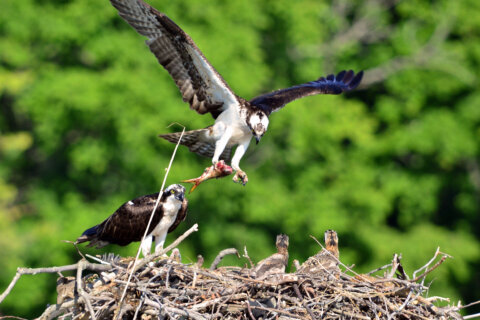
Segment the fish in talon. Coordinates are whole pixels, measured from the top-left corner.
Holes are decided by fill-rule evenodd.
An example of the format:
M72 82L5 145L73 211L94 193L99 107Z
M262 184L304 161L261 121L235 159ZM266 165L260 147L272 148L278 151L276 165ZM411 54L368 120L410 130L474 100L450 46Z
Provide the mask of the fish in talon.
M189 193L192 193L198 186L200 184L204 181L214 178L221 178L232 174L233 170L230 166L225 163L226 162L222 160L211 166L206 168L201 176L196 178L187 180L183 180L182 182L190 183L194 184L190 190Z

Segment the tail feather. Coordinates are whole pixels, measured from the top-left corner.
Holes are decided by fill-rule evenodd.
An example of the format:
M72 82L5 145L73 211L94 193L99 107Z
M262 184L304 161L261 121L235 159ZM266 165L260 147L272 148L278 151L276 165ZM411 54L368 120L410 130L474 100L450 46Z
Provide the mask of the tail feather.
M98 225L84 231L81 236L77 238L76 243L81 243L89 241L91 241L96 238L98 229Z
M92 247L101 248L109 244L109 242L98 239L99 225L98 225L84 231L81 236L77 238L76 242L77 244L87 242L91 242L86 246L88 247Z
M215 140L209 141L208 136L211 127L208 127L204 129L193 130L184 132L180 144L188 147L190 151L198 154L205 157L212 158L214 154L215 150ZM181 132L175 132L177 133L163 134L158 136L168 141L176 144L180 138L182 134ZM226 161L229 161L231 156L231 146L227 146L219 158Z

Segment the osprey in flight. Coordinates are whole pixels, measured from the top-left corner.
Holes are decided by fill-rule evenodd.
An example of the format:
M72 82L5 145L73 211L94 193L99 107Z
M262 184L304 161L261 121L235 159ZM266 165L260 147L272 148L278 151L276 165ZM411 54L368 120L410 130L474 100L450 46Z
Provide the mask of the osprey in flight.
M149 220L156 203L159 193L156 193L148 195L142 196L127 202L118 208L113 214L100 224L88 229L77 239L76 243L90 242L88 246L96 246L96 248L101 248L109 244L116 244L122 246L127 245L135 241L141 241L145 232ZM181 185L175 184L169 186L163 193L153 218L145 240L141 245L143 255L146 256L151 252L152 241L154 237L156 244L155 252L162 250L167 234L175 230L180 223L186 218L188 202L185 196L185 188Z
M356 74L352 71L342 71L335 75L322 76L317 80L261 95L249 101L236 95L221 76L207 60L189 36L177 25L165 15L141 0L109 0L118 11L120 16L141 34L147 37L146 43L161 64L171 75L180 91L184 101L190 103L190 108L201 114L210 113L215 120L214 124L204 129L189 131L184 134L180 144L188 146L190 151L206 157L212 157L212 163L216 164L220 159L230 160L232 146L237 145L231 164L236 173L233 180L245 184L248 180L247 175L240 168L239 163L254 136L258 144L268 127L270 114L297 99L307 96L319 94L338 94L356 88L362 79L363 71ZM177 143L181 133L173 133L159 136L171 142Z

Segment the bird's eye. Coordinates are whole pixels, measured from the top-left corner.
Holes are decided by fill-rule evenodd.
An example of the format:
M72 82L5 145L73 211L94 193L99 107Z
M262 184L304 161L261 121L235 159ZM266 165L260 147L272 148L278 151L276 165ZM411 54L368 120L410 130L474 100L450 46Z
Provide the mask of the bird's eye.
M169 193L174 194L175 192L175 190L171 190L171 192Z

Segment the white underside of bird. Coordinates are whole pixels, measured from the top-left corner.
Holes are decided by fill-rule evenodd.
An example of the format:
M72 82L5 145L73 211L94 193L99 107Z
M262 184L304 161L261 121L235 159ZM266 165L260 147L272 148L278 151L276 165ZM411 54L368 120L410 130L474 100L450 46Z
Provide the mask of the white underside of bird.
M197 52L192 46L186 46L187 51L190 53L193 63L204 80L208 81L207 93L217 101L223 101L223 107L224 111L217 118L209 134L209 138L215 140L215 152L212 161L213 165L217 163L226 146L238 146L232 159L232 168L237 172L243 172L239 166L240 161L246 151L253 136L252 132L245 121L245 117L241 117L239 113L241 107L235 95L225 86L223 82L214 71L209 63L201 56Z
M141 247L142 253L145 257L151 253L151 248L153 240L153 237L155 237L155 253L160 252L163 248L168 231L175 221L179 210L182 204L182 202L172 197L168 197L164 204L162 205L164 212L164 216L150 234L148 234L142 242Z

